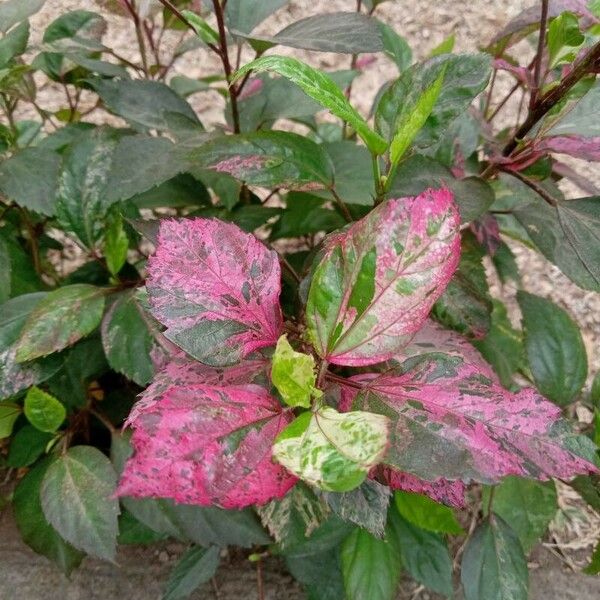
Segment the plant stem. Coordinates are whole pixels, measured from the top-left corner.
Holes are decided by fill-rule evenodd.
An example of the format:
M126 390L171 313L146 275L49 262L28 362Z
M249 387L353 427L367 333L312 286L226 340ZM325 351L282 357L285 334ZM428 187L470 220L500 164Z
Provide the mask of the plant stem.
M500 168L500 170L516 178L536 192L540 196L550 205L554 207L558 204L557 200L553 197L540 186L535 183L534 181L523 175L520 172L508 169L504 169Z
M34 269L38 275L42 273L40 256L39 253L39 248L36 231L29 214L26 208L21 208L20 211L22 215L24 224L28 232L30 248L33 262Z
M531 90L530 101L530 109L535 106L539 92L541 80L541 74L544 50L548 17L549 0L542 0L540 26L537 51L535 61L533 86Z
M542 117L544 117L579 81L584 76L585 76L600 58L600 42L597 42L575 66L571 72L555 87L550 90L539 99L529 112L528 116L524 122L519 128L512 139L508 142L503 150L503 156L509 156L517 146L519 141L523 139Z
M384 198L385 190L382 184L381 171L380 169L379 158L376 154L372 154L372 161L373 175L375 187L376 196L375 201L375 205L376 205L382 202Z
M136 36L140 52L144 73L148 78L149 72L145 44L139 16L132 3L131 0L122 0L127 10L130 14L133 20L136 32Z
M490 87L487 96L485 106L483 110L483 116L488 122L491 118L487 118L488 112L490 107L494 89L495 84L498 70L494 68L490 84Z
M231 64L229 59L226 34L224 20L223 8L225 4L221 5L220 0L213 0L213 5L215 14L217 21L220 45L220 54L225 74L226 80L229 85L231 108L234 133L240 133L240 123L238 106L237 101L237 96L239 92L237 87L231 85L232 71Z
M317 379L316 386L320 389L326 377L328 372L328 363L325 359L321 363L318 374Z
M350 223L354 220L345 203L337 193L333 185L330 190L340 211L346 220L346 221Z
M487 510L488 510L488 517L491 517L492 514L493 504L495 494L496 486L492 486L490 489L490 494L489 494Z

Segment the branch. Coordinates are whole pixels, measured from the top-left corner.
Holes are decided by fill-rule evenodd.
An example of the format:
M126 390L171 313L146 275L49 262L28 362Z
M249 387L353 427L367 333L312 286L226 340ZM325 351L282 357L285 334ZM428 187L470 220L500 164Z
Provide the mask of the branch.
M542 0L540 26L537 51L535 61L534 79L530 99L530 108L535 106L540 87L541 73L546 33L548 18L548 14L549 0Z
M526 177L519 172L508 169L499 168L501 171L506 173L514 177L532 189L550 205L556 207L558 203L556 199L547 192L540 186L532 180Z
M517 131L511 141L507 144L503 150L503 156L509 156L517 146L519 141L523 139L542 117L543 117L569 92L574 85L593 68L595 64L600 58L600 41L592 46L585 56L576 64L571 72L555 87L550 90L537 101L535 106L530 110L527 118Z

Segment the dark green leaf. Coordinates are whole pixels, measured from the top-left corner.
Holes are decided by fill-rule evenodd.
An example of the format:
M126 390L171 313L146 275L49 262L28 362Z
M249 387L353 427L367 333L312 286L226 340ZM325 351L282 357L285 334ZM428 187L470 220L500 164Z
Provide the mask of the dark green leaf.
M499 517L494 515L479 525L469 540L464 553L462 562L461 579L466 600L528 600L528 575L527 562L517 536L506 522Z
M491 325L492 299L490 295L484 266L482 261L484 256L483 250L477 243L472 235L465 235L463 239L459 267L442 295L434 305L432 315L445 326L469 337L477 339L483 338L489 330Z
M591 507L597 512L600 513L600 479L597 475L587 476L582 476L576 477L568 483L586 502Z
M24 413L29 422L40 431L51 433L55 432L63 422L66 416L66 411L63 405L56 398L34 386L28 390L24 403Z
M138 520L127 510L122 510L119 519L119 529L118 542L121 546L123 544L140 545L149 545L159 541L163 540L167 537L165 534L157 533Z
M270 46L279 45L309 50L352 54L378 52L384 50L382 38L377 21L365 15L354 12L336 12L310 16L292 23L274 35L270 36L260 35L248 35L243 32L233 31L234 34L249 38L253 41L264 42Z
M336 211L323 207L324 200L306 193L297 192L288 194L286 198L287 209L282 212L281 216L272 227L270 239L274 240L284 238L300 237L321 232L327 233L344 226L346 222L342 216Z
M40 10L44 4L46 0L7 0L0 5L0 31L4 33L8 32L14 25L23 21Z
M592 137L600 135L600 129L596 117L600 100L600 84L596 81L590 89L573 106L573 102L567 103L564 109L557 115L551 113L542 124L542 129L547 136L575 136Z
M45 215L53 215L55 210L56 194L61 159L59 155L52 150L40 148L26 148L0 164L0 190L9 198L13 200L19 205Z
M36 552L45 556L56 563L66 575L79 565L84 555L61 537L45 518L42 508L40 497L40 489L46 473L52 462L52 458L47 458L31 469L18 484L13 494L13 507L16 523L24 542Z
M104 310L104 290L87 284L75 284L52 291L40 301L29 315L24 325L17 345L16 356L19 362L31 360L63 349L89 334L99 325Z
M505 479L495 488L493 500L493 512L510 524L513 530L519 538L524 551L528 553L546 532L548 526L555 516L558 509L556 486L553 481L545 482L525 479L514 476L510 476ZM483 506L487 507L489 502L490 488L485 488L483 495Z
M401 162L391 186L388 196L393 197L413 196L419 194L428 188L448 187L453 193L461 215L462 222L467 223L477 218L487 210L494 200L494 192L487 182L478 177L467 177L463 179L455 179L450 170L434 160L417 154Z
M598 542L591 558L590 563L584 570L585 573L591 575L596 575L600 573L600 542Z
M328 552L340 545L345 538L356 528L352 525L342 520L333 514L319 526L307 537L303 527L296 528L293 533L296 538L288 540L282 552L288 557L310 557Z
M20 56L26 49L29 36L29 23L24 21L3 37L0 41L0 66L3 67L12 59L17 56Z
M289 0L228 0L225 13L228 29L246 33L250 33L255 27L280 8L289 2Z
M401 572L401 558L396 538L388 534L388 539L379 539L363 529L357 528L347 537L342 546L341 552L342 570L346 592L348 600L392 600L395 596Z
M278 131L225 136L207 142L190 153L189 160L193 166L227 173L238 179L253 185L269 187L280 186L295 189L327 187L332 184L333 172L329 159L322 147L308 139L296 134Z
M372 152L378 154L385 152L387 145L384 139L371 129L363 118L350 104L343 93L329 76L293 58L278 56L269 56L259 58L241 68L235 75L235 81L249 72L273 71L289 79L301 88L305 93L328 109L336 116L350 124Z
M442 535L424 530L410 523L401 516L393 511L390 517L390 537L394 536L395 541L399 548L402 564L414 579L428 588L438 593L449 597L453 595L452 576L452 561L449 554L447 545Z
M536 385L540 392L554 402L563 406L573 401L582 388L587 375L587 357L580 331L567 312L550 301L523 291L519 291L517 297L523 318L524 340L529 363Z
M456 535L463 533L463 529L458 522L452 509L431 499L430 497L421 494L399 490L394 493L394 499L397 510L402 517L417 527L429 531L439 533L446 533Z
M15 434L11 441L9 452L7 460L7 465L14 468L20 468L28 466L34 463L44 452L48 444L53 437L52 434L40 431L31 425L25 425Z
M25 294L9 300L0 306L0 347L8 347L16 341L28 315L39 302L47 295L46 292L34 292L36 293Z
M148 208L171 207L173 208L195 206L204 206L210 204L210 195L204 184L191 175L186 173L182 173L167 180L153 188L131 197L131 201L139 208ZM157 170L153 173L156 177Z
M385 54L394 61L400 72L408 68L412 61L412 52L406 40L402 37L391 27L384 23L380 22L378 23L380 30Z
M186 598L203 583L213 577L219 564L219 556L220 550L218 546L212 546L208 548L204 548L200 546L194 546L187 551L181 558L173 570L169 578L163 600L180 600Z
M375 536L383 538L387 517L387 510L391 493L389 488L371 479L367 479L356 489L346 493L325 492L324 496L332 511L345 521L349 521L365 529Z
M302 584L308 595L308 600L342 600L346 598L341 570L340 552L338 547L334 547L326 552L301 556L286 556L285 561L288 569L295 579Z
M147 385L154 373L150 353L153 343L150 316L143 315L134 294L128 293L117 299L107 313L102 324L102 340L107 359L111 367L118 372L122 373L139 385Z
M44 476L41 488L41 499L44 515L61 536L76 547L100 558L114 561L118 528L119 503L113 496L116 486L116 474L109 460L98 449L88 446L74 446L52 463Z
M524 357L521 333L513 328L505 306L499 301L494 299L491 319L491 326L485 338L481 340L474 340L474 345L491 365L505 387L510 388L513 375L524 362Z
M0 250L6 269L3 276L8 283L7 288L3 291L5 296L15 297L25 294L43 289L44 285L34 267L32 260L17 241L8 236L3 236L3 230L0 229Z
M175 122L183 124L187 122L190 129L203 129L194 111L189 104L167 85L157 81L139 80L125 80L111 81L105 80L93 80L92 85L106 105L108 109L143 131L147 129L170 130Z

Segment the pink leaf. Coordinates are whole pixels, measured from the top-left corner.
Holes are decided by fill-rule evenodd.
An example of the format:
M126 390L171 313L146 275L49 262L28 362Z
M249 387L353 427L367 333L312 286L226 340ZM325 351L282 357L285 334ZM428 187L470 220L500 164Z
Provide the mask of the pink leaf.
M147 285L153 315L166 327L165 336L195 358L208 364L219 366L234 363L256 349L275 344L281 331L282 319L279 305L280 283L280 269L276 253L269 250L253 236L244 232L235 225L212 219L163 220L160 228L157 252L148 260L149 279Z
M422 359L410 359L399 369L382 374L364 374L353 377L342 389L341 410L383 411L393 422L390 448L384 460L385 464L431 481L442 477L453 480L493 483L509 474L546 480L550 477L569 478L576 474L595 471L595 446L588 438L574 434L560 417L560 409L543 398L533 389L524 389L516 394L509 392L480 372L477 367L464 363L459 357L431 355Z
M389 359L401 349L422 325L436 300L443 292L458 264L460 252L459 215L451 193L448 189L435 190L429 189L418 196L389 200L380 205L344 232L330 235L325 244L325 253L313 276L307 304L307 319L309 336L320 355L331 363L353 366L373 364Z
M461 508L465 507L465 494L466 486L460 481L451 481L441 478L434 481L426 481L408 473L402 472L389 467L377 467L375 471L377 479L393 489L398 489L410 492L425 494L434 500L450 506Z
M584 138L583 136L571 135L565 135L545 138L535 142L535 149L541 152L552 152L560 154L566 154L571 156L589 161L600 161L600 137L596 137Z
M134 454L126 463L117 493L137 497L151 497L170 498L182 503L238 508L253 504L262 504L274 498L281 498L297 480L282 467L272 461L271 449L276 436L294 418L291 412L282 410L280 404L261 387L254 385L213 386L201 384L188 384L168 388L150 405L141 410L130 421L134 432L132 438Z

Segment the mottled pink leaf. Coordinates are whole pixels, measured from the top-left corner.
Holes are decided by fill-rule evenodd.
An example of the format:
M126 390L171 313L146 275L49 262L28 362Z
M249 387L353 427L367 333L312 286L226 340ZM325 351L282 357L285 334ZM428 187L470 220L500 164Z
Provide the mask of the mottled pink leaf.
M516 394L509 392L458 357L429 355L423 359L410 359L399 369L381 374L363 374L352 377L349 384L342 386L341 410L366 410L385 413L393 422L390 447L384 461L387 465L431 481L443 477L450 480L475 481L493 483L510 474L546 480L550 477L569 478L577 474L595 471L595 446L587 437L576 435L560 417L560 408L547 401L533 389L524 389Z
M332 363L355 366L373 364L389 359L401 349L422 325L436 300L444 291L458 264L460 252L459 215L451 193L448 189L435 190L429 189L418 196L389 200L380 205L346 231L330 235L325 242L325 253L314 273L309 293L306 314L310 339L321 356Z
M275 344L280 334L282 323L279 301L280 287L280 268L276 253L267 249L261 242L235 225L212 219L163 220L160 227L158 248L148 263L149 277L147 285L152 313L166 327L165 336L195 358L205 363L218 366L234 363L256 349Z
M574 135L566 135L564 136L557 136L544 138L534 143L536 150L543 152L551 152L568 155L590 161L600 161L600 137L594 137L586 138L582 136Z
M162 395L171 387L181 387L189 385L201 385L218 386L239 385L256 383L267 382L271 362L263 358L247 359L236 365L221 368L213 367L191 360L183 352L177 351L155 376L152 382L144 391L132 409L124 426L128 426L132 423L144 412L148 410L160 401Z
M436 501L451 506L461 508L465 506L465 492L466 488L465 484L460 481L451 481L441 478L434 481L426 481L408 473L402 472L389 467L377 467L372 476L394 489L398 489L410 492L424 494Z
M282 411L281 404L258 385L218 386L188 384L168 388L153 403L137 413L130 423L134 431L131 439L134 453L125 466L117 493L129 496L171 498L182 503L238 508L253 504L262 504L274 498L281 498L294 484L297 479L272 460L271 449L276 436L293 418L291 411Z

